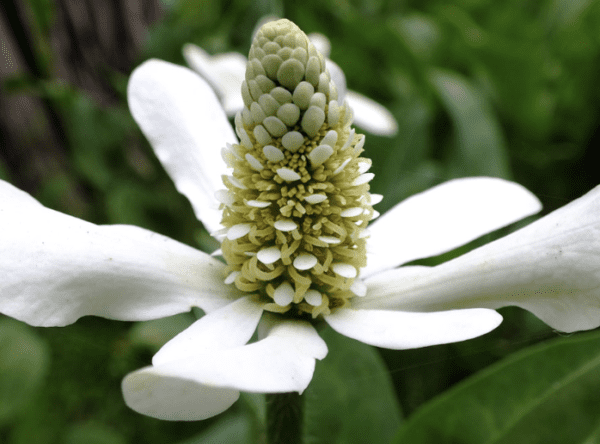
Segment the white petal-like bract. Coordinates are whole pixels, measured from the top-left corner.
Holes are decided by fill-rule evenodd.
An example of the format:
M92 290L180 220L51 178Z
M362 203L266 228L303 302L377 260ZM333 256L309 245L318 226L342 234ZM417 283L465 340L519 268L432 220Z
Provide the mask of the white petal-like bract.
M221 149L226 143L235 144L237 139L218 100L210 86L191 70L159 60L150 60L136 68L130 78L128 86L128 102L132 115L150 142L157 156L179 191L189 199L197 217L201 220L209 232L217 231L221 227L220 223L221 213L216 210L218 203L214 197L216 191L223 188L221 177L226 171L226 166L221 157Z
M600 186L582 197L518 231L433 268L421 267L407 271L402 268L374 276L366 281L370 290L366 298L357 301L357 307L397 310L432 311L472 307L498 308L513 305L527 309L554 328L567 332L597 328L600 323Z
M311 325L305 321L274 321L266 337L255 343L233 347L225 346L219 349L200 352L196 355L139 370L128 375L123 381L122 388L127 405L141 413L161 419L176 420L198 420L213 416L229 408L239 396L239 391L255 392L282 393L295 391L303 393L312 378L316 359L323 359L327 353L327 346Z
M485 177L477 177L451 180L419 194L409 197L388 211L369 227L371 235L368 242L367 266L361 270L361 276L367 276L418 259L439 255L461 246L483 235L534 214L541 210L541 205L538 199L521 185L501 179Z
M382 310L356 310L349 308L339 310L333 314L325 316L326 322L335 330L344 335L368 344L391 349L410 349L461 341L479 336L496 328L502 322L502 318L495 310L481 309L456 310L430 313L416 313Z
M61 326L70 324L86 314L121 320L146 320L164 317L190 310L192 306L198 306L209 312L231 302L239 293L223 283L224 264L207 254L163 236L138 227L124 225L100 226L45 208L30 196L4 181L0 181L0 268L2 275L0 282L0 312L36 326Z

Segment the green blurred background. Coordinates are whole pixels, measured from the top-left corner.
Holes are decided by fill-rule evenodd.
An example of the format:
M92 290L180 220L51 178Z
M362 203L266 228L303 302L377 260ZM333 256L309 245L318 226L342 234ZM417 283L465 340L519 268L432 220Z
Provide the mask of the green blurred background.
M600 183L596 151L600 141L600 2L589 0L464 0L460 1L326 0L285 1L135 0L2 0L0 7L0 177L36 196L47 207L97 223L139 225L208 251L215 245L195 217L187 200L178 194L129 114L125 97L128 76L134 67L152 56L184 65L181 47L191 41L213 54L231 51L247 53L254 26L265 14L293 19L306 32L323 32L332 42L331 58L344 69L349 87L385 105L397 119L400 132L390 139L367 134L366 155L374 160L372 190L386 196L378 208L381 213L406 197L454 177L485 175L513 179L533 191L544 203L545 213L561 206ZM219 418L197 423L168 423L144 417L125 408L120 393L120 379L128 372L148 364L157 347L194 320L191 314L160 322L133 324L86 317L70 327L38 329L0 317L0 443L157 443L246 442L246 433L260 434L261 398L249 395ZM494 333L466 343L408 351L380 351L374 355L352 341L343 345L384 370L362 373L356 382L368 387L383 384L406 418L445 389L520 349L557 335L521 309L504 309L505 322ZM507 232L508 228L427 263L438 263Z

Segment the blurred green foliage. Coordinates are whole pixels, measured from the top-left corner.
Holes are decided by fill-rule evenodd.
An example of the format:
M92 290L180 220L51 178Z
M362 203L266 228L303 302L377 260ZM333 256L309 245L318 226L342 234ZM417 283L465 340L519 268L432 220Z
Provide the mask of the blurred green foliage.
M600 103L600 2L592 0L508 0L407 1L383 0L267 0L251 1L163 0L164 17L150 29L138 62L154 57L184 64L181 47L190 41L213 53L232 51L247 53L255 23L265 15L284 16L296 22L304 31L327 34L332 44L331 58L345 70L348 86L380 102L392 111L399 123L399 133L394 139L367 135L366 154L373 159L373 191L386 195L378 210L383 212L404 198L450 178L475 175L490 175L513 179L537 193L549 211L584 193L600 182L600 175L592 160L599 141ZM0 436L1 443L204 443L245 441L249 435L261 436L260 400L248 395L222 416L204 422L188 424L162 422L136 414L124 406L119 389L120 379L129 371L149 364L153 351L193 319L186 315L156 323L136 325L86 318L67 328L34 329L3 318L0 324ZM54 107L64 128L66 165L61 170L48 170L36 188L36 196L44 205L98 223L126 223L145 227L208 251L216 247L192 213L188 201L178 194L128 112L125 95L128 72L103 68L102 73L117 99L110 107L99 103L80 85L22 74L3 80L2 94L41 97ZM369 347L355 345L356 367L335 381L335 358L318 366L313 388L325 383L337 404L317 403L322 419L345 437L341 442L359 442L352 424L333 424L338 416L377 425L375 418L389 418L395 428L401 421L397 402L409 418L421 405L463 379L530 344L556 336L548 328L522 310L505 309L505 323L493 333L466 343L399 352L382 351L387 368ZM553 353L578 338L569 338L556 346L543 347L482 375L423 410L405 434L416 434L419 421L455 421L455 404L489 390L523 361L542 372L546 352ZM27 0L34 46L31 50L46 74L56 59L48 39L54 25L56 4L48 0ZM17 184L27 181L0 160L0 176ZM311 443L333 442L327 434L311 433ZM352 353L352 344L343 343L338 350L346 360ZM381 389L390 391L391 399L377 402ZM391 437L390 429L378 428L379 436ZM528 402L506 399L520 409ZM330 346L341 340L332 336ZM452 437L437 442L456 442ZM505 395L499 388L493 396Z
M445 393L412 417L401 429L394 443L428 444L435 442L460 442L465 444L506 443L552 444L573 443L594 443L600 440L600 405L597 394L600 389L600 331L554 340L520 352L480 373Z

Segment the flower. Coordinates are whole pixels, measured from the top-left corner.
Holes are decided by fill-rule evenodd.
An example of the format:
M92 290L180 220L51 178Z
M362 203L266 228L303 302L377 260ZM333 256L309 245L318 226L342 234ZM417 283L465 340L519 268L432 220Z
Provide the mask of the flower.
M178 188L190 201L200 221L223 240L222 252L228 263L165 237L134 226L98 226L43 207L33 197L0 180L0 272L0 312L36 326L63 326L87 314L122 320L148 320L184 312L197 305L207 314L163 346L153 358L152 365L125 376L122 386L126 404L144 414L167 420L199 420L223 412L237 400L240 391L273 393L305 390L312 377L316 360L325 358L328 348L313 326L321 319L343 335L380 347L404 349L459 341L479 336L495 328L502 321L495 308L514 304L529 310L553 327L568 332L600 326L600 188L518 231L436 267L397 266L450 251L492 231L540 211L539 201L520 185L496 178L455 179L401 202L370 225L370 237L364 236L366 221L377 214L371 209L377 198L368 192L368 160L361 157L364 137L353 132L348 108L335 102L336 91L318 54L295 25L283 20L266 26L255 40L249 63L252 71L244 89L245 112L235 119L239 143L211 87L188 69L157 60L146 61L131 76L128 93L131 111ZM276 116L281 120L293 120L296 129L275 137L279 125L255 108L261 98L251 80L283 100L287 88L317 89L283 102L296 105L304 112L296 118L293 106ZM283 34L286 42L307 48L296 53L305 64L267 58L265 76L257 65L263 47ZM302 145L293 139L283 141L285 134L303 131ZM327 216L317 228L303 214ZM312 109L326 103L327 117ZM289 250L299 238L303 250ZM258 341L247 344L257 329ZM332 184L321 191L316 182ZM326 193L327 199L308 197ZM221 153L231 169L227 171Z
M183 49L183 54L189 66L204 78L211 86L219 98L228 116L233 117L245 107L239 92L245 75L247 58L236 52L229 52L212 56L197 45L191 44L186 44ZM391 113L382 105L357 92L346 89L346 82L344 74L340 67L328 58L331 50L331 45L327 37L318 32L307 35L313 44L326 58L327 68L335 82L341 103L345 99L354 113L354 120L357 125L376 135L383 136L394 136L398 130L397 122ZM275 19L270 16L259 21L259 26Z

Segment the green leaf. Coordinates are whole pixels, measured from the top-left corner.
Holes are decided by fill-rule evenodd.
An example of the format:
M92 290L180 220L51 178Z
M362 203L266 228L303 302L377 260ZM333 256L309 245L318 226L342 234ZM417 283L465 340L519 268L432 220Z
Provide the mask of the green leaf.
M330 349L326 358L317 362L314 377L305 393L305 407L304 440L305 444L321 444L385 443L390 441L400 424L401 418L400 408L394 395L394 391L389 373L377 351L372 347L342 336L330 329L320 332Z
M399 123L399 133L403 136L396 139L383 139L370 146L370 156L373 161L373 170L376 175L372 183L373 191L384 195L384 201L377 205L377 210L383 213L399 202L414 194L424 191L439 182L439 177L442 176L442 167L431 158L433 142L431 136L431 125L433 118L432 106L421 98L413 97L404 104L395 109L395 114L403 116Z
M196 319L190 312L182 313L168 317L145 321L138 322L132 326L128 335L129 339L133 345L150 347L150 349L157 350L178 334L190 326Z
M50 0L28 0L27 2L31 9L35 22L39 28L40 32L45 36L49 34L53 24L56 12L56 4Z
M509 178L510 176L505 146L500 126L484 96L465 78L456 73L439 70L432 70L429 75L430 81L450 116L455 129L456 139L456 146L455 151L449 160L455 176L464 176L483 175L497 177Z
M406 44L419 59L425 61L430 61L438 48L442 34L439 24L429 16L418 12L413 12L409 14L399 15L391 18L388 23L399 35L406 43Z
M44 380L49 366L49 352L47 344L40 339L31 328L26 325L11 319L5 318L0 320L0 425L5 424L27 408L29 402Z
M77 425L70 428L66 433L64 444L127 444L126 438L110 427L96 422L91 422Z
M590 443L600 441L600 403L597 398L600 391L600 331L570 337L556 339L515 354L453 388L427 404L404 424L394 442L415 444L436 442L470 444L509 444L520 443L535 444Z
M249 439L251 428L250 420L241 412L237 413L220 416L216 423L212 425L206 430L201 433L177 444L203 444L214 443L243 444L250 442Z

